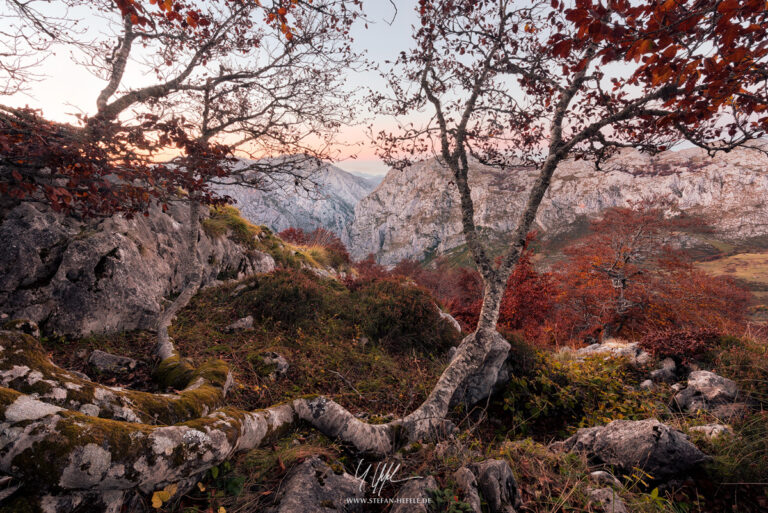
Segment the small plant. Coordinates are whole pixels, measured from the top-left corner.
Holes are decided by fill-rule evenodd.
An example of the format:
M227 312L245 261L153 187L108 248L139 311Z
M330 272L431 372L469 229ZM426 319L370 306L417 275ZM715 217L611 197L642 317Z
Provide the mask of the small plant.
M320 278L306 270L296 270L287 269L254 278L250 289L238 298L238 303L241 307L243 316L249 314L260 320L270 320L279 322L288 327L297 327L307 322L315 320L327 309L328 305L344 292L343 286L332 280Z
M460 501L458 497L451 488L443 488L445 489L427 490L432 501L429 505L429 513L472 513L473 510L470 504Z

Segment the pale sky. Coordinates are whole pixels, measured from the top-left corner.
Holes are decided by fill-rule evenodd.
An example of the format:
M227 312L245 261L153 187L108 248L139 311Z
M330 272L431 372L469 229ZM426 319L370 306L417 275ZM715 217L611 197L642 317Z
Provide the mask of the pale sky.
M33 84L25 93L0 98L0 102L13 106L28 106L41 109L47 118L63 122L72 122L75 113L93 113L97 96L104 85L103 81L91 75L88 70L74 62L71 50L58 47L48 56L37 71L43 78ZM419 20L413 6L416 2L405 0L394 0L398 10L387 0L368 0L364 6L368 24L367 30L363 23L358 23L353 33L355 47L359 50L365 50L369 60L378 63L395 59L400 52L407 49L411 43L411 26ZM378 159L366 134L366 128L373 118L369 117L359 126L345 127L341 132L339 139L348 154L356 154L357 158L343 160L336 163L341 168L357 174L384 175L388 168ZM351 87L380 89L386 86L378 72L351 72L348 81ZM85 15L90 11L84 11L81 27L95 33L104 30L105 23L100 19ZM142 77L138 69L129 67L126 72L125 84L142 84ZM374 130L394 126L391 120L377 118L374 122ZM0 18L0 25L6 22Z

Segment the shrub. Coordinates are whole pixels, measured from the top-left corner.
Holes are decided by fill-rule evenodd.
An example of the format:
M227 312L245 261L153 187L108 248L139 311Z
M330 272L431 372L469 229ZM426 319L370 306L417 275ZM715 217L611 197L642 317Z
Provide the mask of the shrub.
M344 282L350 290L354 291L376 280L391 277L387 269L376 262L373 254L369 254L364 260L359 261L354 264L354 275L347 278Z
M308 321L316 321L323 312L327 311L329 305L343 295L343 287L333 280L320 278L306 270L288 270L287 269L254 278L249 289L237 299L243 315L251 314L258 320L272 320L289 326L298 325Z
M406 351L412 348L422 352L431 352L438 353L446 350L458 341L458 334L450 324L442 319L439 310L427 291L418 287L393 278L387 278L360 284L353 296L358 308L360 325L364 333L374 341L382 345L385 350L400 352Z
M545 353L538 353L532 364L516 373L507 385L502 400L503 409L511 416L511 430L517 434L527 435L531 434L564 436L577 427L585 427L604 423L619 419L642 419L654 414L647 392L635 390L630 384L639 381L638 376L631 375L634 371L625 360L594 357L583 360L560 361Z
M703 328L666 328L649 331L640 341L640 346L653 355L659 358L671 357L678 363L686 363L691 360L703 358L709 356L712 351L718 347L721 338L719 333L715 330Z

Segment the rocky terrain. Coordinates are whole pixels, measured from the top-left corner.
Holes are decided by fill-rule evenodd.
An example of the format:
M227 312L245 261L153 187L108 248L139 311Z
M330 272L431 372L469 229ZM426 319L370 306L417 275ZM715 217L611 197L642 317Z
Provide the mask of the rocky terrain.
M154 207L148 215L129 219L119 216L99 220L83 221L65 217L40 204L25 202L4 213L0 227L3 250L0 254L0 313L6 318L23 318L37 322L48 333L82 336L95 333L154 328L158 315L183 286L182 256L186 248L184 233L189 217L187 204L174 205L166 214ZM201 228L197 260L203 264L203 285L212 284L223 278L235 278L275 269L275 260L268 254L248 247L228 237L210 236Z
M349 173L331 165L325 165L310 173L311 184L307 184L306 188L295 184L293 178L285 177L276 177L270 181L269 190L260 190L232 185L223 185L216 188L219 192L235 199L235 205L248 220L257 224L264 225L276 232L292 227L310 231L321 226L335 233L346 243L349 243L348 228L353 218L355 205L376 187L373 181Z
M740 149L711 158L701 149L670 151L653 157L626 148L604 164L599 171L586 161L566 161L559 168L541 206L536 222L538 230L546 237L552 238L569 231L581 220L611 206L626 206L639 201L667 202L669 212L686 212L712 224L719 239L729 240L759 237L768 234L768 205L765 201L768 190L768 156L758 151ZM402 171L392 170L378 187L356 205L354 219L349 228L349 248L353 258L363 258L372 252L382 264L393 264L405 258L422 259L463 245L458 195L445 168L433 160L416 164ZM515 226L534 175L530 169L519 169L505 173L477 164L470 171L478 225L501 238Z

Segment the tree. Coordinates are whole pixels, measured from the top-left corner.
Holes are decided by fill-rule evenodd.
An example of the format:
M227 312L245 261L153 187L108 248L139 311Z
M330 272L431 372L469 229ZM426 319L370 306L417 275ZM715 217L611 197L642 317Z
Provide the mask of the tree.
M494 333L507 280L522 255L527 236L558 164L569 158L589 158L598 165L619 148L632 147L655 153L685 139L715 151L726 150L763 135L767 54L764 3L751 2L743 9L733 2L671 0L667 2L592 1L515 3L509 0L419 0L420 27L416 28L414 50L402 53L389 75L391 94L374 95L374 104L384 113L402 116L428 108L431 114L423 124L408 123L395 132L382 131L377 137L381 155L392 165L403 167L418 159L434 156L451 171L451 182L459 191L464 237L483 281L483 302L476 332L464 341L434 390L441 391L427 399L431 415L444 416L456 387L484 386L488 392L494 380L488 379L510 347ZM534 170L535 178L507 250L496 266L475 223L469 164L474 160L509 172ZM729 100L728 94L744 94L744 100ZM721 50L723 55L709 55L713 46Z
M167 202L181 186L193 198L209 204L216 196L210 185L225 178L256 187L266 187L271 173L281 173L304 180L309 177L308 166L331 155L329 143L340 124L351 119L349 93L344 87L342 71L355 62L345 31L356 15L343 0L316 2L278 2L268 7L255 2L220 0L209 2L103 2L61 0L57 6L87 9L111 22L116 35L92 41L76 30L77 21L66 16L51 18L36 0L23 3L7 0L19 30L3 39L7 46L20 46L36 30L49 45L54 37L73 47L87 68L104 81L92 115L82 117L76 125L50 124L33 111L4 107L0 112L0 142L3 152L0 192L18 199L43 199L59 210L86 215L109 215L121 211L133 214L144 211L152 201ZM125 82L128 66L138 66L154 83L135 86ZM230 157L234 154L260 157L284 155L282 159L262 159L247 166L234 167ZM173 166L157 164L158 152L177 151L179 156Z
M415 49L398 59L403 73L393 73L394 101L378 98L378 106L403 115L428 104L435 114L427 125L380 137L385 156L404 163L403 154L425 156L435 147L460 192L464 233L483 282L483 301L476 332L464 340L427 399L409 415L384 424L368 424L325 397L302 398L255 413L220 407L229 384L227 367L212 363L194 367L174 351L171 343L164 344L159 372L179 393L169 397L103 389L53 366L27 336L3 335L3 346L15 357L4 361L6 377L23 365L56 384L75 383L73 390L32 396L34 382L18 379L18 390L2 389L0 404L6 434L0 454L0 470L22 480L35 480L53 508L65 509L86 500L118 505L129 496L174 485L177 492L193 484L199 474L238 450L251 448L300 420L368 455L386 456L407 442L437 437L452 428L446 417L452 404L472 403L489 394L507 357L510 345L495 332L505 286L521 255L538 208L558 163L569 157L604 159L616 147L633 146L656 151L682 137L715 147L715 133L700 128L719 119L726 107L740 114L728 123L743 141L760 133L761 125L744 124L744 116L759 112L765 102L723 102L719 92L737 90L745 77L749 95L761 94L751 87L762 83L753 68L765 68L764 6L734 13L739 28L757 25L749 37L759 43L730 58L722 73L697 73L697 63L706 68L708 46L726 37L732 25L715 22L710 32L678 31L669 24L653 29L659 10L668 5L698 8L702 2L684 1L642 3L637 11L629 2L611 2L611 11L599 3L579 0L567 11L558 0L516 6L507 0L420 0L421 27L415 33ZM475 225L469 177L470 158L511 171L522 165L534 166L537 176L507 252L497 265L491 260ZM184 71L158 83L159 88L137 89L111 99L115 91L107 88L106 103L86 126L89 130L117 121L124 105L162 105L176 95L196 91L212 103L215 88L189 85ZM679 42L676 67L663 84L646 75L647 66L634 58L651 53L669 38ZM177 24L184 20L173 2L164 2L163 14ZM83 406L111 413L111 419L93 418L75 410ZM194 64L205 60L195 50L172 42ZM629 78L607 77L608 64L619 65ZM718 7L735 3L711 1L708 16L723 16ZM144 11L128 11L128 21L136 25ZM57 457L43 467L40 448ZM696 119L688 117L687 103L699 106ZM235 35L240 32L208 30L205 34ZM289 41L287 28L280 24L280 33ZM76 395L78 387L93 394ZM125 39L116 47L122 55Z
M594 341L616 335L643 336L647 331L675 327L716 329L743 320L748 294L728 280L712 277L694 267L691 259L681 247L684 238L710 231L701 221L683 216L667 217L661 205L638 204L631 208L612 208L605 211L600 218L592 222L589 234L565 250L567 259L558 266L556 276L559 287L558 300L550 331L561 341L582 340Z

